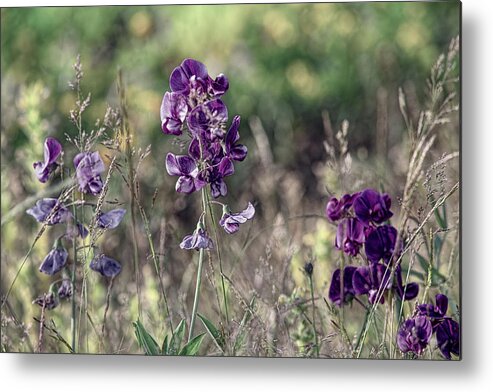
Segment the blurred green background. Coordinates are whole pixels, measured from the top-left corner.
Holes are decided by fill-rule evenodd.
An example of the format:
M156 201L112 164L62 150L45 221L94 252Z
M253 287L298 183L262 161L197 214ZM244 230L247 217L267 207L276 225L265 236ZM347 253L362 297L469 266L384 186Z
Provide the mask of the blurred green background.
M92 129L97 118L102 118L108 105L118 106L116 87L117 69L122 68L127 90L131 128L138 146L152 145L152 153L144 163L141 177L143 198L148 205L156 188L160 193L151 224L156 237L161 223L158 217L166 215L171 228L169 260L174 260L166 285L172 291L185 290L184 279L191 280L188 263L176 249L179 239L195 225L197 213L190 209L190 200L174 194L174 178L164 175L164 158L167 152L176 148L160 129L159 109L172 70L185 58L193 58L205 63L212 77L221 72L228 76L231 88L224 98L232 118L236 113L242 116L241 141L249 147L249 155L227 182L237 211L249 200L259 200L255 225L260 228L272 223L280 211L285 217L309 211L323 214L327 197L327 187L336 192L355 191L362 186L383 187L394 197L401 194L408 159L406 152L407 133L398 107L398 88L402 87L407 96L409 109L417 117L420 109L426 104L425 81L435 60L459 32L460 2L414 2L177 6L11 8L1 10L1 211L3 216L22 201L44 188L34 180L31 163L41 158L44 138L49 135L64 140L64 133L74 134L75 130L68 118L75 101L74 93L68 87L77 53L81 55L84 72L83 91L92 95L92 103L85 115L83 128ZM321 115L328 112L335 132L345 118L349 121L349 149L353 157L355 173L363 166L367 171L345 189L335 189L325 168L326 154L323 143L328 135ZM37 228L36 222L22 213L2 229L2 289L9 284ZM32 320L31 300L48 286L37 271L37 263L30 263L21 276L12 300L17 314L28 323ZM294 232L305 246L311 246L315 255L324 258L326 276L317 278L320 290L326 290L331 265L327 260L332 244L332 228L321 222L315 226L308 224ZM439 138L432 159L459 148L459 124L454 121L449 132ZM125 254L130 236L128 227L107 236L105 248ZM135 303L123 296L131 271L122 273L119 302L122 310L130 302L131 311L120 318L129 322L135 320ZM148 287L149 319L160 331L159 316L154 317L156 288ZM36 250L34 260L40 260L52 244L48 240ZM105 292L94 285L94 301L104 301ZM261 246L249 256L252 261L260 258ZM252 281L256 272L252 266L244 276ZM141 237L142 255L146 252L146 239ZM135 351L134 343L128 343L127 351ZM293 275L300 277L299 268L293 268ZM73 151L68 151L67 162L73 157ZM458 167L454 167L452 175L458 175ZM175 303L182 301L177 293Z

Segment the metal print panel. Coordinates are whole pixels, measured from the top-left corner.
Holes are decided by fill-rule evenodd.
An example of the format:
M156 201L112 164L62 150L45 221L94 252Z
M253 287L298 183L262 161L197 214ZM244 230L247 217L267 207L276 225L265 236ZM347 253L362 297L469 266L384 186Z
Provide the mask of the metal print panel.
M1 215L1 352L152 355L454 360L461 359L460 284L460 2L363 2L357 3L243 4L173 6L4 8L1 12Z

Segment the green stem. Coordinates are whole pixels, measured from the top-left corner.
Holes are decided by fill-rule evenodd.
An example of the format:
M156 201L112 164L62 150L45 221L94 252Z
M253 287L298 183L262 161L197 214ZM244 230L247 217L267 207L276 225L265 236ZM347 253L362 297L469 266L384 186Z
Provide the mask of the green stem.
M317 358L319 357L320 353L319 347L318 338L316 327L316 323L315 316L316 310L315 306L314 291L313 279L311 274L309 274L310 287L312 306L312 324L314 336L314 341L316 349Z
M190 342L193 337L194 326L196 318L197 311L199 299L199 294L201 282L202 274L203 257L204 253L204 249L199 249L199 259L197 277L195 291L194 300L191 319L189 334L188 341Z
M73 250L73 263L71 273L72 294L71 301L71 339L72 353L76 353L76 299L76 285L75 287L76 279L77 250L77 245L76 240L77 236L74 236L72 240ZM77 223L77 211L75 203L72 205L74 220L74 225L78 224ZM72 200L75 200L75 188L72 194Z

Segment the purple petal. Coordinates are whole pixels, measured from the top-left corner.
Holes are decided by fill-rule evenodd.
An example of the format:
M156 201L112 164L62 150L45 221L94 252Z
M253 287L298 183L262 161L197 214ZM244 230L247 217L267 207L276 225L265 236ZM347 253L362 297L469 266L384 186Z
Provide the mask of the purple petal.
M448 298L446 295L442 294L437 294L436 297L436 305L438 313L442 316L445 316L448 306Z
M60 271L66 264L68 256L68 252L63 248L57 248L51 250L45 258L42 263L39 269L41 273L42 272L48 275L53 275Z
M234 166L232 160L228 158L223 158L220 163L219 166L219 172L222 177L230 176L230 175L234 174Z
M106 213L99 215L97 219L97 223L98 227L106 229L113 229L117 227L120 223L126 213L126 209L114 209Z
M232 123L227 133L225 141L227 146L232 147L239 139L240 138L238 130L239 130L240 122L241 119L239 115L236 115L233 119Z
M194 178L190 176L180 176L177 181L175 188L176 191L180 193L190 194L196 190Z
M368 267L358 267L354 273L352 281L354 290L357 295L363 295L368 293L372 287L370 276L370 271Z
M118 275L121 271L121 264L117 261L109 257L103 255L99 255L92 260L90 264L90 268L97 272L106 277L112 278Z

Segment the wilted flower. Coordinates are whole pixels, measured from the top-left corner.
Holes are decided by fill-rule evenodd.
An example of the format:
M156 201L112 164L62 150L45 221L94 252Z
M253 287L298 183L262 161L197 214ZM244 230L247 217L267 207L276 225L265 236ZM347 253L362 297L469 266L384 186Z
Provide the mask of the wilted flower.
M438 347L445 358L451 360L451 353L458 356L460 355L460 328L457 322L450 318L447 318L437 326L436 331L436 338Z
M73 289L72 282L68 279L63 279L63 280L58 290L58 297L61 299L70 299L73 293Z
M202 249L213 249L213 243L201 224L199 223L195 231L191 235L186 235L180 244L180 248L183 249L189 250L193 249L197 250Z
M45 258L40 266L39 271L44 273L48 275L53 275L60 271L66 264L68 256L68 253L66 249L58 247L51 250Z
M59 304L59 299L57 295L52 291L48 292L50 293L39 295L33 302L33 304L36 304L45 309L50 310L56 308Z
M38 200L34 206L26 211L26 213L32 216L39 222L46 222L47 225L53 225L66 222L72 215L68 209L56 198L45 198ZM47 221L45 220L50 217Z
M191 193L202 188L206 183L198 177L198 170L194 160L188 156L177 156L169 152L166 157L166 167L168 174L175 176L179 176L176 186L176 191L183 193Z
M336 236L335 245L337 249L342 250L346 253L352 256L356 256L359 252L360 248L365 241L364 228L363 224L355 218L346 218L338 224Z
M49 137L44 141L44 162L34 162L33 167L37 177L40 182L45 183L48 179L51 173L56 169L57 165L56 161L60 155L62 151L62 147L60 143L55 138Z
M348 303L355 295L355 291L353 287L353 276L357 268L354 266L345 266L343 270L343 294L341 297L341 278L340 280L341 271L340 269L336 269L333 274L329 290L329 298L334 304L341 307L344 303Z
M100 193L103 187L103 182L101 176L102 172L105 170L105 166L98 152L83 152L76 155L74 159L74 166L76 170L76 177L79 184L79 189L81 192L96 195Z
M366 189L355 198L353 203L353 207L356 217L364 223L368 224L371 222L379 224L391 218L393 214L390 210L391 204L391 200L388 194L381 194L372 189Z
M232 213L226 205L223 208L223 214L219 222L219 223L229 235L235 233L239 230L239 225L245 223L247 220L252 219L255 213L255 209L251 203L249 202L246 209L238 213Z
M365 240L365 252L369 261L375 263L383 259L384 262L388 263L393 255L397 237L397 230L393 226L387 225L383 225L373 229L371 229Z
M121 264L117 261L111 258L104 255L99 255L94 257L89 266L91 269L97 272L106 277L112 278L118 275L121 271Z
M99 228L108 229L113 229L117 227L120 223L125 215L126 211L125 209L114 209L105 213L99 214L96 219L96 223Z
M424 316L416 316L416 317L405 320L398 331L397 336L397 344L399 348L403 353L410 352L410 351L418 355L422 354L422 353L427 346L432 335L432 325L428 318Z

